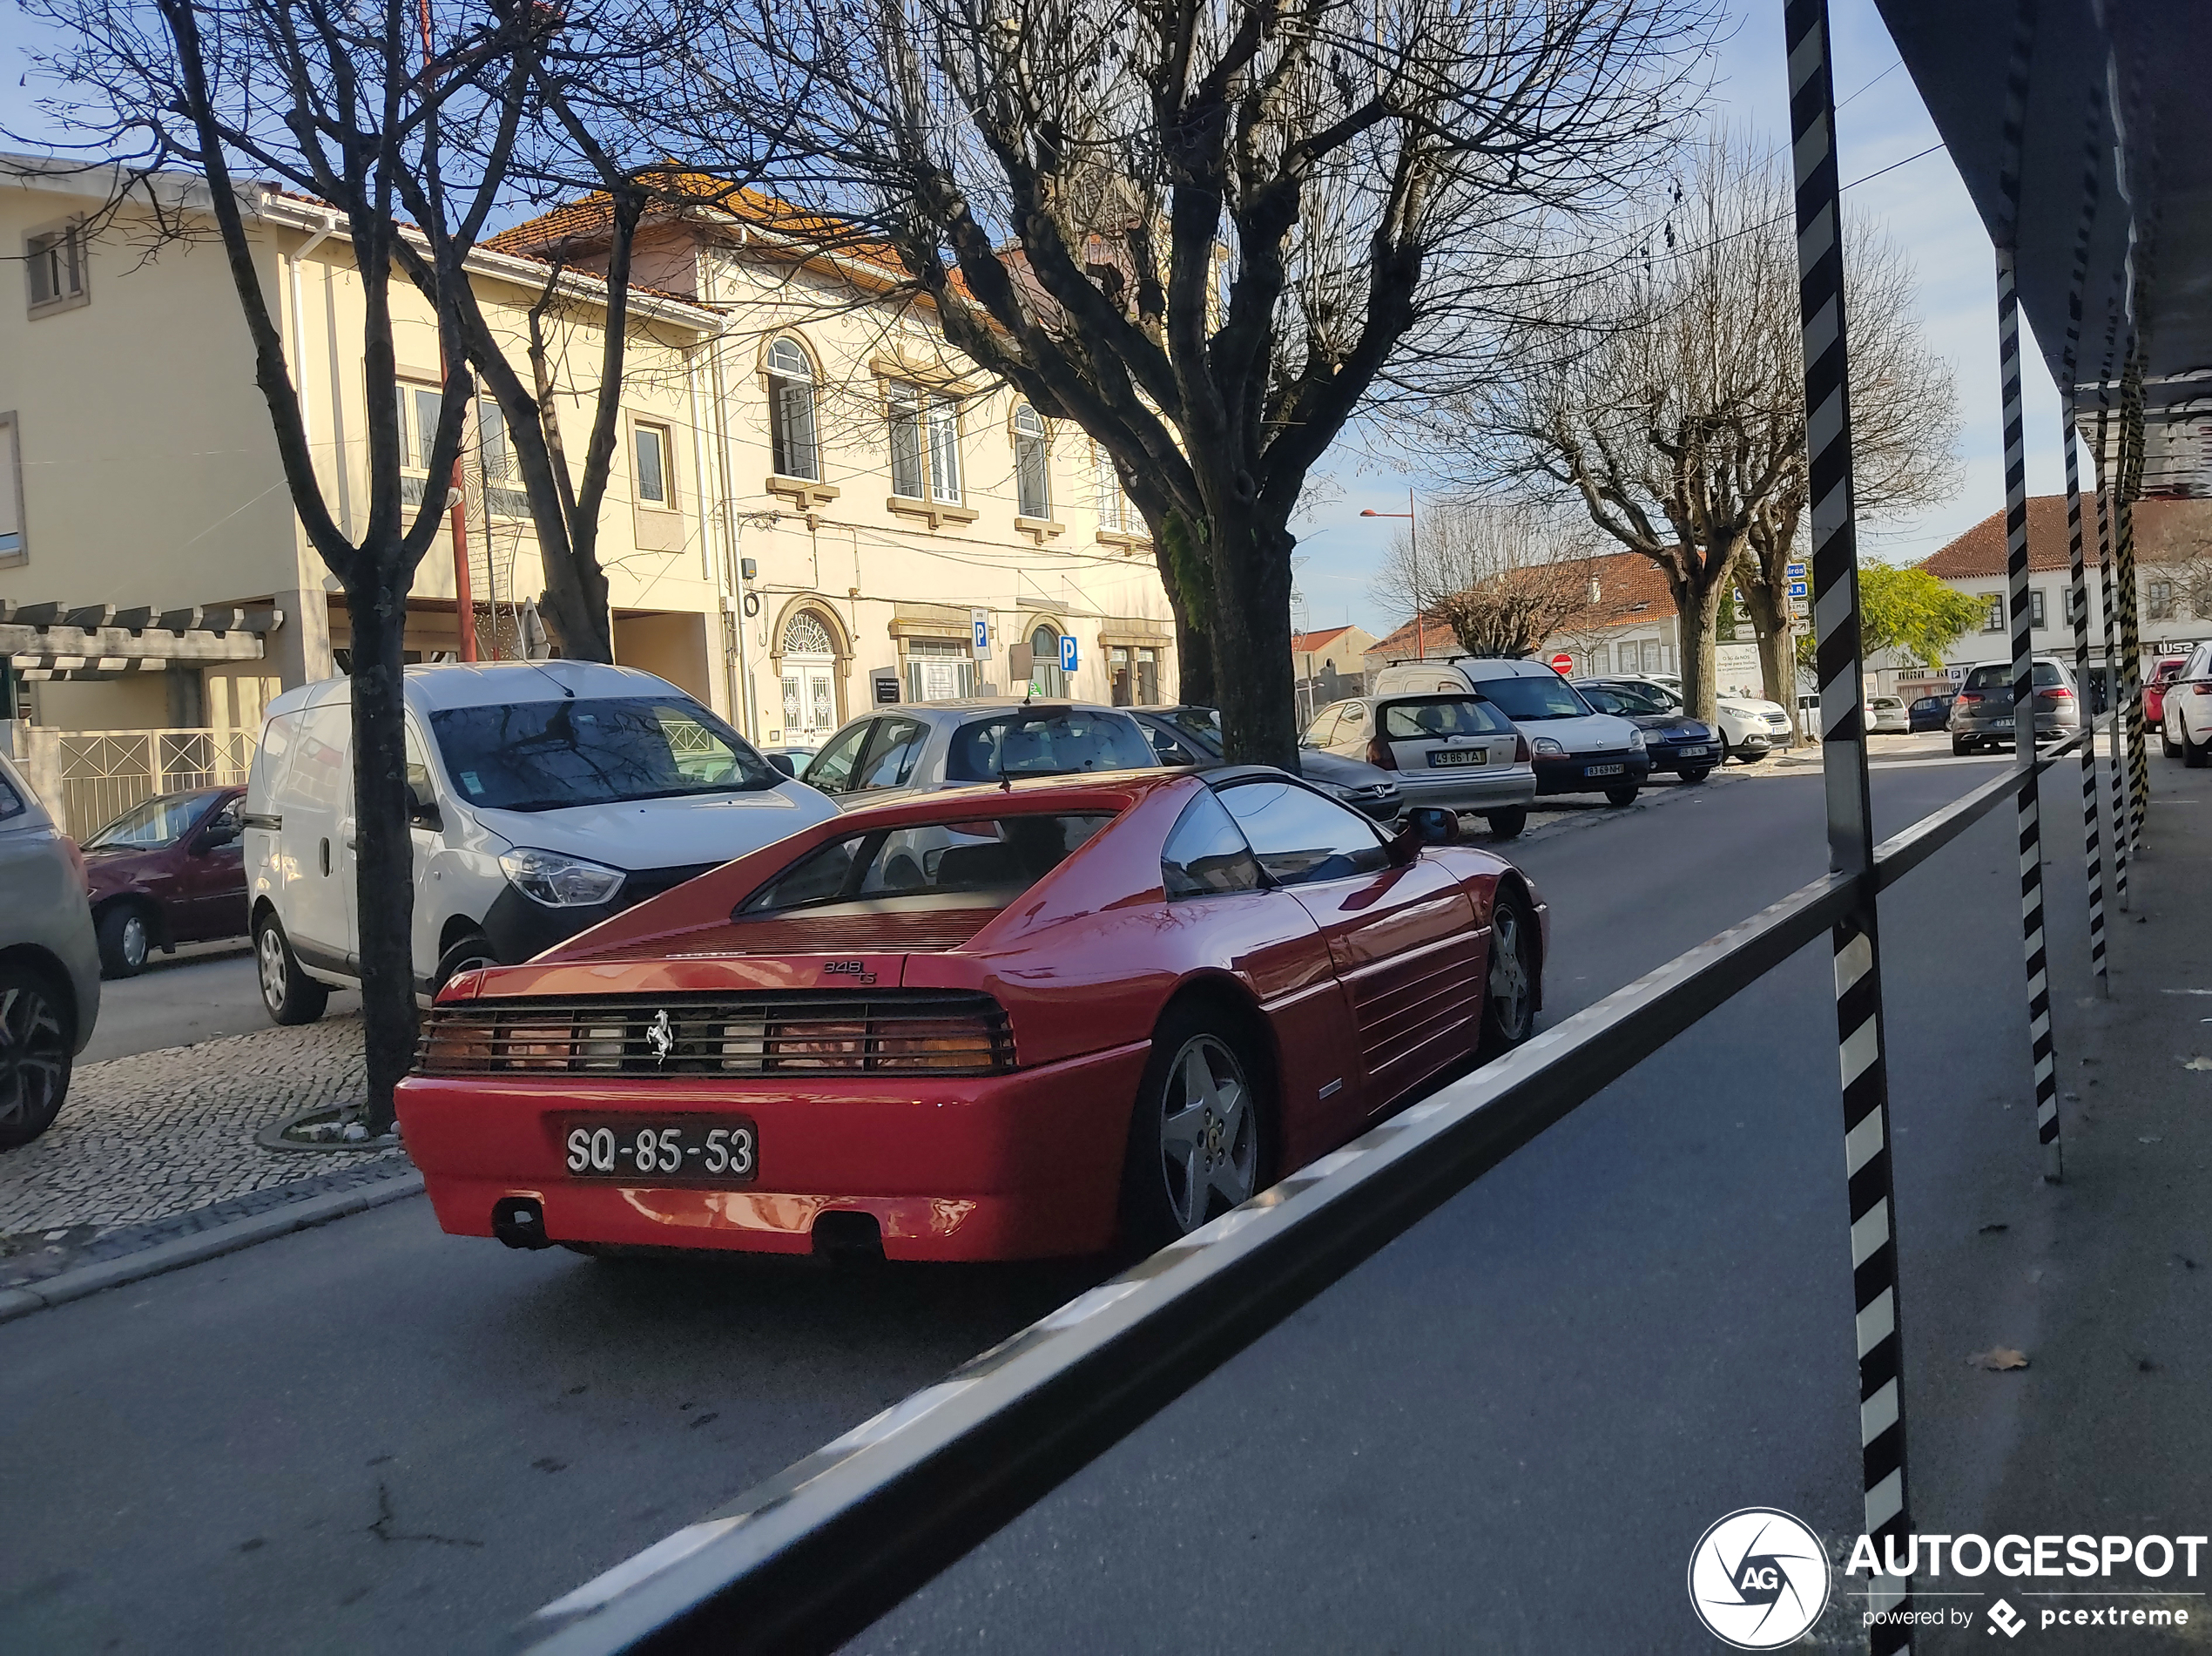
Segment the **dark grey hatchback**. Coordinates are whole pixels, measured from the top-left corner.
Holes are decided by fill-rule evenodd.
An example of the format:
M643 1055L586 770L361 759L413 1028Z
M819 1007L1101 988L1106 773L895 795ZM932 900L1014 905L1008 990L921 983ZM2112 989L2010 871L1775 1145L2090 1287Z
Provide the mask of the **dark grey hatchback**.
M1973 668L1952 706L1948 725L1954 754L1965 755L1986 747L2011 747L2015 741L2015 714L2013 689L2013 669L2009 664L1993 664ZM2034 740L2039 742L2057 740L2080 729L2080 707L2071 671L2055 658L2035 657L2033 665Z

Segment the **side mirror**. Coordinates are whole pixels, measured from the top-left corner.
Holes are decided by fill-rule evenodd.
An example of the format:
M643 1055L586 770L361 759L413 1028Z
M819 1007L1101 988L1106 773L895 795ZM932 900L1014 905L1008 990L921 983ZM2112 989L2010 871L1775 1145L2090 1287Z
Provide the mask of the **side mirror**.
M763 755L768 763L787 778L796 780L797 773L789 755L779 753L769 753Z
M1460 838L1457 812L1440 808L1414 808L1406 813L1399 832L1389 843L1392 862L1399 867L1412 863L1425 846L1456 843Z
M203 830L198 837L194 848L197 852L205 854L225 846L237 842L240 836L240 828L233 822L210 826Z
M410 781L408 787L410 800L409 817L410 826L435 832L442 829L442 814L431 792L420 784Z

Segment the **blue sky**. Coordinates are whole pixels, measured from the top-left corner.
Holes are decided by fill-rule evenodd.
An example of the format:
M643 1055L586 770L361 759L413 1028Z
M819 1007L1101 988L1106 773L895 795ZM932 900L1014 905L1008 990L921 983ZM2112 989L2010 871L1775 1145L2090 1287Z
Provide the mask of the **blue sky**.
M1933 348L1952 362L1961 412L1962 483L1953 500L1915 519L1886 524L1871 537L1871 551L1898 562L1924 556L2002 504L1993 255L1967 195L1940 149L1850 192L1856 209L1881 222L1916 264L1922 320ZM1453 481L1399 470L1404 465L1342 449L1328 456L1299 520L1298 626L1317 628L1354 622L1379 635L1406 618L1382 612L1368 595L1373 568L1398 524L1359 517L1362 507L1403 511L1409 485L1420 493ZM1866 178L1936 143L1936 132L1870 0L1832 0L1837 92L1849 102L1839 116L1839 154L1845 181ZM1788 139L1780 0L1733 0L1734 29L1719 51L1709 114L1714 122L1765 137L1778 146ZM2062 488L2057 396L2030 342L2026 378L2028 477L2033 493ZM37 87L23 85L32 30L11 5L0 11L0 124L21 129L37 120L30 105Z

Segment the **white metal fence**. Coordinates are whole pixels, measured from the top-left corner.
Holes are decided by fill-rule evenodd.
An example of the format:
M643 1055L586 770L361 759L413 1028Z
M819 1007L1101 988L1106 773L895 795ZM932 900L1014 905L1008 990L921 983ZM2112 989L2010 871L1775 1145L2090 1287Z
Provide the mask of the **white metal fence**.
M5 747L66 833L80 841L144 800L158 794L245 781L258 743L258 732L245 729L192 728L66 732L10 722L0 727Z

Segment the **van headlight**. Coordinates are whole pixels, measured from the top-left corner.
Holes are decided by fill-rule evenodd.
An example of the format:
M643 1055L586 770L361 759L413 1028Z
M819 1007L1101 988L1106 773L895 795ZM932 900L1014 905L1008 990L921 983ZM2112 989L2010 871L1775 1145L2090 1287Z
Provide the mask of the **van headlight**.
M622 870L561 854L532 848L516 848L502 855L499 862L509 882L532 900L549 907L595 906L612 900L626 876Z

